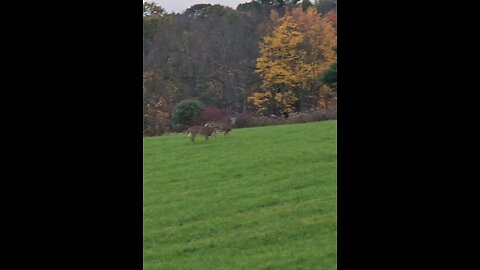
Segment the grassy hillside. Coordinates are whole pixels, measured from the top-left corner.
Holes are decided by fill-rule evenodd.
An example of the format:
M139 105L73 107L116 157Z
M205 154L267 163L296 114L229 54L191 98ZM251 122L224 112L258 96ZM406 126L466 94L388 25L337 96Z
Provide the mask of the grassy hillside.
M220 134L206 141L200 136L193 145L186 135L175 135L144 138L144 269L324 269L328 270L335 269L336 261L336 121L323 121L313 123L238 129L234 129L228 138Z

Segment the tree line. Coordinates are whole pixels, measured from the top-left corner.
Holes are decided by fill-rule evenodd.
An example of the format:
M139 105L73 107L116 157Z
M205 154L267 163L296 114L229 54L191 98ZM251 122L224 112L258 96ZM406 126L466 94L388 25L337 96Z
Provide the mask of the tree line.
M206 108L245 114L250 113L288 117L290 113L316 109L322 109L336 106L336 0L313 1L254 0L248 3L238 5L236 9L217 5L203 4L193 5L182 13L168 13L160 6L154 3L144 3L143 12L144 29L143 36L143 57L144 135L157 135L172 130L174 124L172 120L178 103L188 99L194 99L203 103Z

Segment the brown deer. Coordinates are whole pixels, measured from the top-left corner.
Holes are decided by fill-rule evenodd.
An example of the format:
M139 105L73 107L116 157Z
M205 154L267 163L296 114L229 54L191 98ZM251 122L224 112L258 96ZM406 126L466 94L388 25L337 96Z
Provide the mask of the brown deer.
M207 139L208 141L208 137L211 136L214 131L214 128L207 125L203 126L194 126L190 127L187 131L188 136L191 137L192 142L196 141L195 140L196 135L200 134L204 135L206 141Z
M224 132L224 136L230 133L235 123L236 118L232 118L234 117L230 118L230 122L211 122L206 124L206 126L214 128L213 135L216 136L216 132L218 131L222 131Z

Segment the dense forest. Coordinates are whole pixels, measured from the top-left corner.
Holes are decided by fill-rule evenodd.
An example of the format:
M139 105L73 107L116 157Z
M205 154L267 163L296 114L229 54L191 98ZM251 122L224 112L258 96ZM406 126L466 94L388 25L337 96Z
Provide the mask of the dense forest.
M238 5L236 9L219 5L199 4L192 6L182 13L168 13L160 6L154 3L144 3L143 12L143 63L144 135L158 135L175 130L176 123L172 121L178 104L183 101L193 99L203 104L202 110L206 113L223 115L234 114L288 118L292 113L323 110L336 110L336 0L317 0L311 2L307 0L253 0L248 3Z

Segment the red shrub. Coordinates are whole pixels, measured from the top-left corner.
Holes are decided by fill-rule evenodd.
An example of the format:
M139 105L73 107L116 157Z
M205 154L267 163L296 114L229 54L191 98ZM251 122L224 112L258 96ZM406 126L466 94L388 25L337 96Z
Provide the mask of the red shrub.
M217 121L225 121L229 120L230 117L233 116L233 113L227 109L223 109L214 107L207 107L203 110L202 114L193 121L192 124L198 125L202 125L208 122Z

